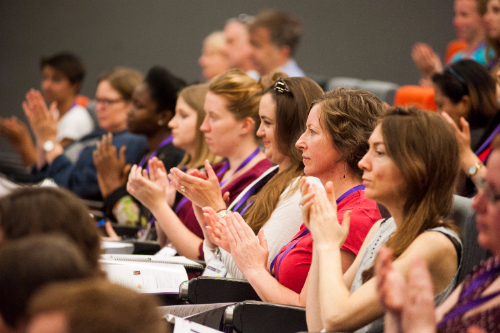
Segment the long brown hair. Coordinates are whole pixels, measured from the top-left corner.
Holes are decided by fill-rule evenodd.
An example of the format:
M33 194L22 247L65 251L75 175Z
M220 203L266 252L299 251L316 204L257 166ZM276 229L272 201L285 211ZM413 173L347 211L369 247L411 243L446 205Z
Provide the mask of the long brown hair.
M403 209L403 220L401 224L391 236L386 245L393 250L393 259L398 258L420 234L429 229L440 226L444 226L456 231L458 230L452 223L443 220L450 212L453 201L454 184L459 170L459 159L458 144L452 127L439 115L432 112L420 110L414 107L394 107L383 116L380 121L384 143L388 155L394 162L401 172L406 182L405 192L408 193ZM363 281L368 280L373 274L373 267L363 273Z
M197 85L192 85L185 88L180 91L179 96L183 98L187 105L197 112L196 132L195 139L195 152L193 156L186 153L183 159L179 165L180 168L184 167L188 169L204 167L204 162L208 159L211 165L213 165L221 161L221 157L215 155L210 151L206 142L204 133L200 129L202 123L206 115L204 108L205 97L208 91L208 84L195 84Z
M267 221L276 207L282 194L291 183L303 174L304 165L302 161L302 154L294 145L305 130L308 111L313 100L320 97L323 93L321 87L311 79L303 77L294 77L281 79L284 83L289 91L281 91L276 89L272 86L263 91L266 93L270 93L276 103L275 124L274 133L278 151L290 159L290 165L287 169L275 176L255 195L249 198L249 202L256 200L249 210L245 213L244 218L255 233L257 233ZM298 180L287 194L292 195L299 186Z

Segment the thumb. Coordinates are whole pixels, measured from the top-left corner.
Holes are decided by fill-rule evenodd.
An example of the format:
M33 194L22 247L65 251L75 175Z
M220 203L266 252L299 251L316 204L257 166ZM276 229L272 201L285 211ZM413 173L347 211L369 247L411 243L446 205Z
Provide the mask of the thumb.
M54 119L56 119L57 102L55 101L50 104L49 112L50 116Z
M332 205L334 208L336 205L336 203L334 190L333 183L330 181L328 181L325 187L326 194L329 201Z
M119 161L123 163L127 162L126 161L125 153L127 148L126 146L122 146L119 151Z
M344 230L346 234L348 234L351 220L350 222L352 212L350 210L344 213L343 221L341 226L343 230Z
M462 133L468 136L470 136L470 127L468 122L466 121L464 117L461 117L460 120L460 122L462 126Z
M128 175L131 169L131 165L130 164L126 164L123 169L123 173L124 177L128 177Z
M225 203L227 207L229 207L230 193L231 192L227 191L223 194L223 200Z
M260 245L267 251L268 249L268 245L267 240L265 236L264 231L262 228L260 231L259 229L258 237Z
M216 180L218 183L218 179L217 176L214 171L208 160L209 159L205 160L205 167L208 177L209 180Z

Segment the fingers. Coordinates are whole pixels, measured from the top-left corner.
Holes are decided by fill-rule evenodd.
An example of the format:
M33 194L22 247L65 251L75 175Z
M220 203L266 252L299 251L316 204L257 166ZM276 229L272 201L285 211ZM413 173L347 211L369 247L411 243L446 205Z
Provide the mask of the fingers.
M325 188L326 194L329 201L332 205L332 206L336 207L335 193L334 189L333 184L330 180L326 185Z
M236 244L241 242L241 240L240 233L237 231L236 226L238 222L235 219L232 213L231 214L230 211L226 217L226 224L224 228L225 234L229 241L230 237L228 236L231 235L231 237L235 243Z
M155 182L157 178L157 168L156 163L154 163L153 159L151 159L148 161L149 171L149 177L151 181Z
M462 126L462 134L463 134L470 137L470 126L468 122L466 121L464 117L461 117L460 120L460 122Z
M126 157L125 153L127 148L126 146L122 146L119 151L119 161L124 164L126 163Z
M453 119L449 116L447 112L442 112L441 114L445 119L455 130L455 131L460 132L460 131L457 125Z
M112 226L111 222L107 221L105 224L105 229L109 237L113 239L121 239L121 237L117 235Z
M208 160L209 159L205 160L205 166L206 172L208 176L208 179L212 181L216 181L219 184L217 176L214 171Z
M347 235L349 232L350 224L351 220L351 216L352 212L350 210L346 212L345 211L342 223L341 227Z
M248 225L238 212L237 212L233 214L233 215L238 223L238 228L237 226L236 230L239 231L242 238L244 237L250 239L254 239L255 235L253 231Z
M268 250L268 245L267 240L264 234L264 230L262 228L260 231L259 229L258 237L260 245L266 250Z
M222 197L224 202L225 202L227 208L228 207L229 207L230 196L230 192L228 191L226 191L223 195Z

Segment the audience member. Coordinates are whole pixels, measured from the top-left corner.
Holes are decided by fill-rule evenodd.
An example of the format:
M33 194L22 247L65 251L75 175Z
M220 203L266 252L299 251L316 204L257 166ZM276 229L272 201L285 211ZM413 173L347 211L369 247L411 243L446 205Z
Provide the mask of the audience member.
M250 184L272 165L259 150L256 132L259 126L258 108L262 93L262 86L240 70L234 69L212 79L210 83L204 106L206 116L200 128L205 134L205 139L211 152L216 155L225 157L227 160L216 165L212 168L208 162L204 163L208 175L194 170L189 175L176 168L172 169L169 176L175 189L191 200L176 209L177 213L169 206L165 198L165 189L168 184L165 172L159 168L150 169L149 176L144 175L142 168L133 165L127 185L127 190L143 204L151 210L162 230L180 255L193 259L203 258L203 232L196 218L193 205L201 207L209 206L218 212L227 208L221 193L230 192L229 204Z
M370 231L358 256L347 272L343 276L339 259L341 246L352 231L349 227L350 212L344 215L345 224L338 226L332 186L327 187L327 195L320 191L315 191L315 197L308 200L307 210L310 215L309 226L314 239L313 261L309 283L306 315L309 329L314 332L324 328L328 331L382 332L384 310L378 299L376 291L376 279L372 278L374 261L379 248L384 244L392 249L396 267L403 276L407 276L413 258L422 257L429 265L435 285L436 302L440 304L454 289L461 250L460 240L452 223L443 220L452 207L454 185L458 169L458 147L452 129L443 118L434 113L410 108L395 107L382 116L369 141L370 148L358 164L362 170L366 196L385 206L393 217L376 223Z
M31 235L51 233L60 233L65 235L77 245L90 266L96 273L100 272L98 261L100 250L100 242L94 219L90 216L87 208L75 195L64 189L45 187L26 187L15 190L5 197L0 198L0 241L16 240Z
M167 169L177 166L181 161L185 152L171 144L173 139L168 123L174 116L178 92L187 85L183 80L174 76L164 68L156 66L150 69L144 81L136 87L132 97L133 107L127 118L127 129L130 133L146 135L147 147L133 163L147 169L147 161L155 156L162 161ZM93 153L93 160L96 168L99 187L105 203L104 208L106 216L123 225L146 227L149 221L147 214L127 193L126 186L128 175L131 165L126 163L125 152L127 146L121 146L118 157L116 147L112 145L112 133L107 133L97 145Z
M302 220L299 204L301 196L299 189L300 180L304 177L304 165L300 151L293 146L305 130L308 111L312 101L320 97L323 93L322 89L311 79L301 77L289 78L284 78L279 77L272 86L266 89L260 103L259 112L261 122L257 135L263 138L266 158L277 165L264 174L240 194L228 209L240 212L255 235L262 231L266 236L269 253L268 264L299 230ZM220 258L228 272L228 277L243 279L245 278L230 255L227 242L221 242L219 229L225 221L210 208L206 208L207 231L213 231L205 234L204 247L205 260L209 262L220 253ZM320 184L316 178L308 177L310 182L316 181ZM252 188L257 188L256 194L251 195ZM214 245L221 245L220 249ZM215 223L214 227L208 227Z
M485 40L486 36L486 29L479 10L479 0L454 0L454 9L455 15L453 21L457 37L466 42L467 46L466 48L454 54L450 59L450 64L463 59L471 59L486 67L489 66L490 57L488 53ZM421 85L431 85L430 79L433 74L441 72L443 67L440 58L429 45L422 43L417 43L413 46L412 53L412 58L422 77Z
M104 134L113 133L113 144L119 149L123 146L127 147L125 154L126 163L133 163L146 147L146 139L141 135L132 134L126 131L127 117L133 107L131 99L134 88L142 82L142 75L136 70L125 68L116 68L102 75L99 80L96 92L97 112L98 121L100 128L64 149L61 144L55 141L55 121L46 108L42 96L35 91L30 95L25 110L40 120L30 123L37 137L38 148L37 165L32 171L36 179L52 178L57 185L68 189L84 199L97 200L102 200L97 179L97 172L94 165L92 155L96 147L96 143Z
M250 43L250 37L248 29L249 24L254 20L254 16L249 16L245 14L241 14L236 18L228 20L224 28L225 42L225 46L223 51L227 58L229 63L229 67L240 69L253 78L257 80L259 79L259 74L256 70L255 65L252 60L252 46Z
M221 31L214 31L204 39L203 46L202 54L198 60L199 64L202 68L202 72L203 76L206 80L210 80L214 77L220 74L224 73L231 68L229 64L228 60L224 52L225 44L225 34Z
M445 112L441 113L454 129L459 145L460 167L462 171L468 178L463 194L471 197L476 191L474 183L476 178L484 177L486 173L485 163L489 157L492 150L492 142L494 137L500 130L500 110L498 110L494 116L484 128L484 130L476 145L472 147L471 142L474 134L471 130L469 123L463 116L460 119L461 130L453 118ZM491 84L489 88L482 83L477 82L477 86L471 87L470 92L478 91L478 87L483 87L481 95L491 95ZM500 81L500 69L497 73L497 87ZM489 109L492 107L483 106L484 109ZM489 82L486 78L484 82Z
M162 321L156 307L159 305L152 295L141 294L133 290L102 280L91 279L83 281L65 282L52 284L44 288L35 294L30 302L27 310L30 319L26 333L108 333L112 332L129 333L159 333L166 332L166 323Z
M356 256L367 233L375 222L381 218L376 202L366 199L364 192L364 188L361 184L361 170L356 165L367 149L367 139L376 124L376 119L385 109L381 101L373 95L367 92L342 88L338 88L325 94L312 103L306 125L306 130L296 142L296 147L301 149L305 175L317 177L324 184L329 183L330 192L333 182L337 192L338 209L340 214L351 209L353 213L353 232L343 246L339 257L335 259L344 271L350 266ZM303 224L299 231L289 243L282 248L272 261L268 271L267 265L268 257L268 248L265 236L260 232L258 242L253 231L238 214L230 214L226 219L224 231L228 241L231 254L238 267L263 301L285 304L305 306L309 286L307 281L313 253L313 240L308 228ZM305 195L312 186L305 178L301 182L302 195ZM307 222L309 214L304 214L302 220ZM319 187L313 186L318 191L323 191Z
M92 275L92 271L79 248L65 237L55 234L51 235L35 235L12 241L5 241L0 247L0 296L0 332L21 332L26 327L27 321L26 309L30 298L38 289L51 282L72 280L88 278Z
M60 143L63 147L91 132L94 127L93 121L88 111L83 107L77 104L77 99L85 74L85 69L83 63L76 55L69 53L59 53L47 58L42 58L40 62L40 68L42 72L41 90L46 100L51 103L51 107L54 111L57 124L55 140ZM14 116L7 119L0 117L0 134L3 134L11 143L20 155L24 166L32 166L36 160L36 148L32 140L27 126ZM27 107L24 102L23 108Z
M250 37L250 41L253 47L252 58L257 69L261 76L271 74L274 72L285 72L289 77L301 76L305 76L304 72L298 67L294 59L302 34L302 23L297 17L287 12L272 10L267 10L258 14L253 22L249 25Z
M377 287L380 299L386 311L387 332L441 332L498 332L500 325L499 317L500 291L499 283L500 265L500 237L498 225L500 221L500 210L498 203L500 196L496 189L500 188L500 137L496 136L491 156L488 162L488 171L485 178L477 179L479 191L471 205L476 211L477 227L479 232L477 240L482 247L490 251L495 255L476 267L455 290L445 302L434 311L434 303L430 297L433 291L433 281L425 264L422 260L417 258L413 264L409 274L408 283L404 280L392 262L391 250L381 249L376 270L378 280Z

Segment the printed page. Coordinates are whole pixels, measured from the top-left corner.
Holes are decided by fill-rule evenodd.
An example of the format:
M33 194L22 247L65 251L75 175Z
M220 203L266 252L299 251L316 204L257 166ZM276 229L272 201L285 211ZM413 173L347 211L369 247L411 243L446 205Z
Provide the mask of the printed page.
M184 281L188 280L187 274L185 268L181 265L170 264L152 265L145 263L138 263L130 262L120 263L101 260L101 266L107 274L110 281L130 288L143 293L150 293L154 294L165 293L178 294L180 284Z

